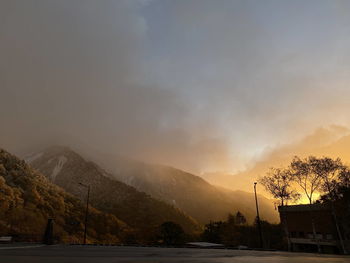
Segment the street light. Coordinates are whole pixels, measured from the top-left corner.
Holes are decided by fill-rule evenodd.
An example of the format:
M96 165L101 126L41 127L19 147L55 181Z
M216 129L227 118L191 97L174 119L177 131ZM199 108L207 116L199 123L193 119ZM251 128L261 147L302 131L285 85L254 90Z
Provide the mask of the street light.
M84 239L83 244L86 245L86 241L87 229L88 215L89 201L90 189L90 185L86 185L82 183L78 183L82 186L87 188L88 189L87 196L87 201L86 206L85 217L84 234Z
M263 238L262 234L261 223L259 213L258 201L257 197L256 188L257 182L254 182L254 186L255 200L256 204L257 218L258 229L260 238L260 245L262 249L263 247Z

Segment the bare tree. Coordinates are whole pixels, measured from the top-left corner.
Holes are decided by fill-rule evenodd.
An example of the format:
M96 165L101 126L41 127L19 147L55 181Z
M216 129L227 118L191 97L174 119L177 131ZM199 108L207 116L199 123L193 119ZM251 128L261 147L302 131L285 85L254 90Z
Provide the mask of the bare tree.
M290 172L286 169L274 168L270 168L270 169L266 176L262 177L259 181L271 195L275 198L280 200L282 206L286 205L290 201L294 201L299 199L300 195L291 188L291 176Z
M339 184L344 187L350 188L350 169L348 167L344 167L342 171L339 176L340 181Z
M339 158L338 158L334 160L330 158L326 157L322 157L324 158L317 159L314 165L314 171L320 176L321 180L321 186L320 191L324 191L322 192L329 194L330 198L335 199L337 199L336 187L338 183L341 179L346 174L347 168L341 161Z
M311 206L313 199L314 193L320 189L321 183L321 176L316 172L315 167L317 163L317 158L313 156L303 159L298 158L300 157L295 156L290 164L289 169L291 176L292 181L296 182L304 192L307 197ZM310 206L310 211L313 234L314 238L316 238L316 230L315 219ZM318 249L319 253L321 251L321 247L318 239L316 239Z
M288 169L284 169L274 168L270 168L270 170L266 176L262 177L259 181L272 196L280 201L281 206L287 205L288 201L295 200L299 199L300 195L291 188L291 175ZM291 251L291 244L289 236L287 219L285 216L283 227L287 238L288 246L288 250Z
M338 177L336 180L332 180L331 186L330 188L333 194L328 193L327 191L321 198L325 201L338 201L344 198L344 190L346 189L350 189L350 168L345 166L344 166L339 173Z
M304 192L309 201L310 204L312 204L314 193L320 190L322 182L322 178L320 174L319 169L317 169L318 165L318 159L313 156L303 159L298 158L300 157L295 156L292 161L288 170L290 171L291 177L290 179L299 185Z

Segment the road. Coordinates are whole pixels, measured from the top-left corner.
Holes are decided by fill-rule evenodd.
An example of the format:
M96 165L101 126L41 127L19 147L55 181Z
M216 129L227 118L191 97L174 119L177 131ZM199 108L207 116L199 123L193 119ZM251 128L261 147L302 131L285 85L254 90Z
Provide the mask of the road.
M277 263L282 262L287 263L291 262L296 263L321 263L325 262L329 263L350 262L350 257L346 256L309 254L301 253L275 252L234 250L218 249L201 249L179 248L130 247L80 246L72 246L56 245L52 246L27 247L21 246L14 248L6 247L8 248L0 247L0 262L7 263L90 263L169 263L179 262L184 263L245 263L255 262L262 263Z

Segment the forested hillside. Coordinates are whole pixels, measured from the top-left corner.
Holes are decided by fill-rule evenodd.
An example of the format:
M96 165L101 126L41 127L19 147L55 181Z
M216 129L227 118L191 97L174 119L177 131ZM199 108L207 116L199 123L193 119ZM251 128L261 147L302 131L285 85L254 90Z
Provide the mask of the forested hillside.
M46 225L48 218L54 218L54 234L57 241L64 242L82 242L84 227L84 218L85 208L80 200L67 193L59 187L54 185L41 174L30 167L23 161L1 149L0 150L0 235L12 235L16 239L20 241L41 241ZM120 243L131 229L114 215L103 213L91 207L90 206L88 236L87 235L88 242L113 243Z

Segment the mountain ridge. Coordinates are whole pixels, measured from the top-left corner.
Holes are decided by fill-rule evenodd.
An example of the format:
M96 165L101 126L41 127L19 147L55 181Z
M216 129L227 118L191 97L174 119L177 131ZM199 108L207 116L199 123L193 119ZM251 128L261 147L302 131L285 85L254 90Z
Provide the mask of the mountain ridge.
M124 183L135 188L139 191L146 193L153 198L174 206L204 224L212 220L214 221L226 219L229 213L234 213L238 211L244 213L250 222L253 222L255 215L254 195L247 193L242 199L242 193L227 190L223 190L210 184L201 177L180 170L175 168L163 165L149 164L132 160L118 159L114 162L114 168L106 164L109 159L103 158L103 162L96 164L92 162L97 167L101 167L107 177ZM271 201L267 199L261 200L262 209L262 217L272 222L278 222L278 214L274 209ZM33 165L37 167L45 170L45 162L48 162L50 158L46 157L45 161L37 164L33 160ZM54 166L45 172L48 175L53 174ZM55 158L60 158L59 153L56 153ZM105 172L106 166L108 172Z
M45 176L32 168L22 160L0 148L0 201L1 199L0 211L2 215L0 219L0 235L12 235L18 241L41 241L46 225L48 218L54 218L54 234L56 239L61 242L68 243L81 243L83 235L84 227L85 205L75 197L67 193L60 187L51 183ZM131 230L126 223L111 214L103 213L90 205L89 212L89 226L87 234L88 242L113 243L119 243L124 239L124 235Z
M109 174L93 162L86 160L78 154L67 147L54 146L49 148L36 158L31 160L31 165L52 180L52 182L60 186L68 192L82 200L85 198L86 189L79 186L79 182L91 186L90 197L91 204L102 211L116 215L132 227L138 229L144 233L156 228L162 223L166 221L173 221L181 225L186 232L193 233L199 230L200 228L196 221L188 216L178 209L159 200L153 198L145 193L138 191L133 187L111 178ZM62 160L66 161L62 166Z

